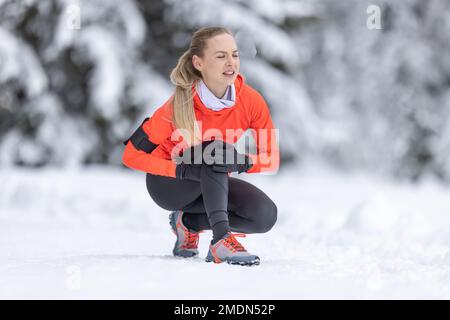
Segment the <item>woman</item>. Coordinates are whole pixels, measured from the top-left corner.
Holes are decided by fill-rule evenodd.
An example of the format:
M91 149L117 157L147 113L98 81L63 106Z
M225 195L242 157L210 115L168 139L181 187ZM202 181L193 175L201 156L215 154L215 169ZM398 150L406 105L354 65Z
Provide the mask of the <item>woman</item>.
M251 184L230 176L232 172L243 172L252 173L277 170L279 165L279 154L272 122L268 107L260 94L244 82L244 78L239 72L240 63L238 50L233 36L226 28L209 27L198 30L192 37L190 47L181 57L170 75L171 82L176 86L174 94L146 120L127 141L122 163L131 168L147 172L146 183L151 198L161 207L172 212L169 217L171 229L177 237L173 251L174 256L191 257L198 255L199 234L204 230L212 230L213 236L206 259L209 262L248 265L259 264L260 258L248 252L236 239L250 233L263 233L269 231L277 220L277 207L266 194ZM237 152L233 145L247 129L252 129L258 153L245 155Z

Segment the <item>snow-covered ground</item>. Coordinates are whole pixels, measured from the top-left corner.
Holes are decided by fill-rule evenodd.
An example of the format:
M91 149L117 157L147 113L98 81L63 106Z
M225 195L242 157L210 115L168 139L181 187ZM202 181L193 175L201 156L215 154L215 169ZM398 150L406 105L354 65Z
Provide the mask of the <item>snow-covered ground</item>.
M416 186L391 181L363 173L350 175L310 166L301 170L293 168L275 176L245 175L238 176L257 185L273 198L279 209L278 223L269 233L247 236L242 242L248 250L259 255L262 262L260 266L244 267L203 262L211 232L204 232L200 244L201 258L187 260L171 257L174 239L168 225L168 212L157 207L146 193L144 173L102 167L67 171L52 169L34 170L0 169L0 298L56 298L69 299L88 298L201 299L343 299L450 298L450 189L429 180Z

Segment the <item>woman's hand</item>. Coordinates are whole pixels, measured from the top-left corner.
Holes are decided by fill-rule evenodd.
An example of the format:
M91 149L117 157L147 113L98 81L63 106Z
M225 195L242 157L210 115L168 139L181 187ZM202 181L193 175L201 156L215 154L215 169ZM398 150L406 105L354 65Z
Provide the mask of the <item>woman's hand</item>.
M239 153L232 144L221 141L217 144L222 144L222 148L217 148L214 157L213 170L221 172L227 171L228 172L236 172L240 173L244 172L248 170L252 167L252 163L251 158L244 154Z
M239 153L232 144L227 143L221 140L209 140L185 150L182 155L177 161L185 166L190 165L197 166L204 164L211 166L215 172L225 172L229 173L234 172L242 173L248 170L252 167L252 163L251 158L246 155ZM180 166L179 172L186 170Z

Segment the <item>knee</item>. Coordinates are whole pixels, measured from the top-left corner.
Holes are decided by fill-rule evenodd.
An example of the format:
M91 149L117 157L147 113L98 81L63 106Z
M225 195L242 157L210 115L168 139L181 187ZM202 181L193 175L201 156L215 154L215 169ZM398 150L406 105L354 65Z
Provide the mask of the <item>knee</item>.
M272 228L275 224L277 220L277 207L275 203L271 200L270 200L266 202L265 202L260 206L257 219L259 220L258 227L258 231L259 233L263 233L267 232L272 229Z

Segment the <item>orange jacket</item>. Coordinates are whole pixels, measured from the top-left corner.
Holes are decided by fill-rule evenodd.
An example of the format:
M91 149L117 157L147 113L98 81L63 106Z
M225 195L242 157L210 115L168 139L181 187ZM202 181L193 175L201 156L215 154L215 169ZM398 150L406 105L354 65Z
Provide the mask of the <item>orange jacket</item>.
M236 101L233 107L215 111L207 108L196 93L194 82L192 89L194 96L194 104L196 120L201 122L200 128L203 141L211 140L211 137L216 137L220 134L223 141L234 144L247 129L254 129L253 136L256 142L257 154L249 154L254 164L246 173L253 173L265 171L276 171L279 166L279 153L274 128L268 107L263 98L257 91L245 83L245 78L239 73L235 81ZM150 141L158 146L150 153L135 149L132 143L128 142L125 148L122 160L123 164L133 169L164 176L175 177L176 164L171 155L173 148L178 144L184 149L188 146L183 142L183 138L176 139L172 138L172 134L176 129L172 121L173 109L169 98L162 106L155 110L149 120L144 123L143 129L148 136ZM234 134L229 134L231 129Z

